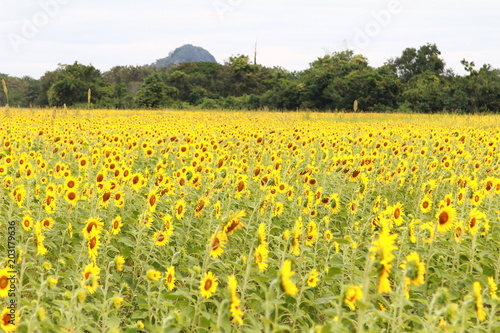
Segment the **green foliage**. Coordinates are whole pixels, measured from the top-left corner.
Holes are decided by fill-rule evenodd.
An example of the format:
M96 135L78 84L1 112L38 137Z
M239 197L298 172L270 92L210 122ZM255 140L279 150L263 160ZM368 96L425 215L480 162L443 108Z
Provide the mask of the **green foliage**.
M88 89L92 90L92 106L101 108L124 109L137 107L148 108L189 108L193 106L197 108L217 109L222 108L288 110L352 110L356 99L361 111L412 111L429 113L447 111L470 113L477 112L500 112L500 70L485 64L478 69L474 62L463 60L462 63L468 75L460 76L445 68L445 62L440 58L441 52L435 44L427 44L417 48L406 48L399 57L388 60L384 65L377 68L369 65L368 59L349 50L327 54L313 61L308 69L298 72L290 72L280 67L271 68L256 64L246 55L231 56L222 65L210 60L189 62L171 62L166 69L156 65L134 66L117 66L102 74L91 65L86 66L76 62L72 65L60 65L56 70L47 72L38 81L29 77L17 78L2 74L9 88L9 103L13 106L74 106L80 103L85 103ZM5 94L0 95L0 106L7 103Z

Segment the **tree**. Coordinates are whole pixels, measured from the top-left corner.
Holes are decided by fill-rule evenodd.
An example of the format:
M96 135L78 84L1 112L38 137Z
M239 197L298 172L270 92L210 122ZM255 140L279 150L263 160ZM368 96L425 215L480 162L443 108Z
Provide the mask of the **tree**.
M91 65L83 65L76 62L71 65L60 65L56 74L53 82L47 92L48 104L55 106L61 106L65 104L69 106L79 103L87 103L88 88L92 90L92 99L94 102L103 98L108 97L112 94L112 90L111 85L102 79L100 71Z
M445 61L438 57L442 54L441 53L435 44L427 44L422 46L417 50L414 48L408 48L403 51L401 56L393 60L389 60L388 64L393 65L394 66L399 77L405 82L409 81L414 76L428 71L437 76L443 74L445 66Z
M141 107L150 108L158 108L167 105L172 102L175 97L178 93L177 89L173 87L168 87L157 72L148 76L143 84L137 93L136 98L136 102L137 106Z

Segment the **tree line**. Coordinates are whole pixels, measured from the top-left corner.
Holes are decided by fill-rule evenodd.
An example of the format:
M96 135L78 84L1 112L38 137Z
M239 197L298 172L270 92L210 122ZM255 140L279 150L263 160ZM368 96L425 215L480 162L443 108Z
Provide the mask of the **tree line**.
M381 67L371 67L366 57L347 50L325 55L312 62L306 70L292 72L280 67L267 67L254 63L245 55L232 56L222 64L205 62L184 63L166 68L158 68L150 65L140 66L116 66L103 73L91 65L79 64L59 65L56 70L46 72L40 79L11 77L0 73L0 79L5 80L9 95L0 94L0 105L7 105L7 96L10 106L31 107L65 107L87 108L89 96L92 107L120 109L139 108L263 109L276 110L352 110L355 101L361 111L413 111L431 113L444 111L469 113L476 112L500 112L500 70L487 65L478 68L473 61L461 60L467 75L457 75L446 67L436 44L427 44L417 48L406 48L399 57L387 60Z

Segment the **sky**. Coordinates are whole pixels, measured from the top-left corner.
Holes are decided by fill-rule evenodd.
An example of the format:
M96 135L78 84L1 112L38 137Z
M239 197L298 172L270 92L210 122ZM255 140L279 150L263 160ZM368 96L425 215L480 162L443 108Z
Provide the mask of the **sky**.
M329 0L187 0L181 1L157 0L0 0L0 73L21 77L27 75L37 79L48 71L55 70L59 64L71 64L75 62L92 65L104 72L117 65L148 65L186 43L206 48L220 64L233 55L242 54L252 56L257 49L257 63L270 67L279 66L291 71L305 70L316 59L330 53L350 49L367 57L371 66L381 66L388 59L400 56L404 49L410 47L418 48L428 43L436 43L448 68L459 74L464 74L461 59L472 61L479 67L486 63L500 69L500 0Z

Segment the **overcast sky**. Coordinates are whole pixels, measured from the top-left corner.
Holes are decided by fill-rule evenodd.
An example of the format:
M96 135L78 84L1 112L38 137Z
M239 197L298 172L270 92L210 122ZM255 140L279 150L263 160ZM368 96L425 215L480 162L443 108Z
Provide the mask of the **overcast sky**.
M0 72L15 76L27 75L38 78L47 71L56 69L59 63L68 64L77 61L84 64L92 64L103 72L116 65L138 65L149 64L168 55L170 51L187 43L206 48L221 64L232 55L241 54L251 55L257 42L257 62L266 66L281 66L289 70L304 70L314 60L326 54L350 48L366 56L372 66L381 66L388 58L397 57L407 47L419 47L427 43L436 43L447 65L460 74L464 73L460 61L463 57L479 66L486 63L500 69L500 0L458 0L282 0L183 0L0 0Z

